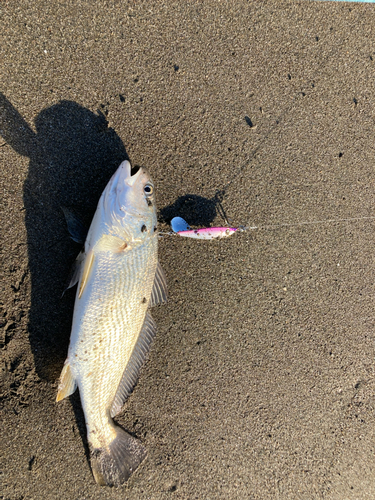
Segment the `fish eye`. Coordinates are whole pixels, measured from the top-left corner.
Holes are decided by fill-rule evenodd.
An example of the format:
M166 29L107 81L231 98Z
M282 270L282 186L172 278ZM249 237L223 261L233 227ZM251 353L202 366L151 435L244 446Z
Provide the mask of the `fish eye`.
M153 186L150 184L146 184L144 188L144 192L146 196L147 197L151 196L153 193Z

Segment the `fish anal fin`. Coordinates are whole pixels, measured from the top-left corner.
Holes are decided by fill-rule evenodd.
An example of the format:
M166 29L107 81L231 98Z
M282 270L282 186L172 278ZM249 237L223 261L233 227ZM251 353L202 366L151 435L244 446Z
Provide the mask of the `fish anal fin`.
M150 300L150 307L160 304L166 303L168 299L168 294L166 277L164 272L159 262L158 261L157 265L154 282Z
M143 461L147 454L146 450L139 440L130 435L120 428L116 426L116 438L109 444L102 448L91 449L91 465L93 474L96 481L99 485L115 486L116 487L126 482L142 461Z
M85 260L84 260L82 276L80 286L78 298L81 298L83 292L88 280L92 266L94 259L94 253L91 249L86 256Z
M144 322L136 344L131 355L128 363L125 369L121 380L116 392L111 408L111 417L114 417L121 409L126 400L133 390L137 382L141 368L149 351L151 343L156 333L156 325L149 311L146 314Z
M71 372L71 368L67 359L61 373L60 378L56 400L57 402L71 395L76 390L77 384Z

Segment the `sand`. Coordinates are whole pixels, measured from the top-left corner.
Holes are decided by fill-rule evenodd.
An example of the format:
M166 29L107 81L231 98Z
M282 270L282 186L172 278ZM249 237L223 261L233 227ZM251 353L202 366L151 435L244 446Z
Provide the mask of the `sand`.
M371 5L298 1L248 1L46 2L22 0L1 5L0 144L1 170L1 348L1 500L74 499L297 499L375 499L374 242L374 218L375 172L374 126L375 12ZM81 247L69 238L61 206L75 207L89 223L102 189L123 158L149 169L156 186L160 227L167 230L170 219L179 214L195 227L225 224L216 209L219 198L232 225L279 226L240 233L222 241L202 242L169 237L160 240L160 260L168 278L170 301L152 312L159 330L136 388L118 418L118 424L144 442L149 457L123 488L113 489L96 486L88 463L84 421L78 394L55 404L57 380L67 353L75 291L61 296L70 267ZM308 221L359 218L334 223L282 226Z

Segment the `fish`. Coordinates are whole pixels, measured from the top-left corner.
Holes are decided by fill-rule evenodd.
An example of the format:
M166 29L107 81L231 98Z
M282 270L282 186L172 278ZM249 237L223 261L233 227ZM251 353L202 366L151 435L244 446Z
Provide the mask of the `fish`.
M148 452L141 442L114 423L113 418L121 409L134 387L156 332L156 326L149 308L166 302L168 296L166 278L158 260L158 242L157 219L154 185L147 170L141 167L132 172L129 161L124 161L118 168L102 193L82 250L77 258L70 287L78 283L75 302L68 355L61 373L56 401L60 401L73 393L78 386L86 424L92 473L99 485L119 486L125 482L145 458Z

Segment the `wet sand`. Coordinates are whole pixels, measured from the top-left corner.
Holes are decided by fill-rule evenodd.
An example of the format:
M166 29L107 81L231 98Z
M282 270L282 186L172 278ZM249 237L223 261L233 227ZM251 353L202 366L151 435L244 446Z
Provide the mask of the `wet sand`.
M1 214L1 309L1 500L61 499L307 499L375 499L374 258L374 221L367 219L334 223L282 226L308 221L373 217L375 193L375 134L374 130L375 12L372 5L296 1L204 2L21 2L3 2L1 19L2 49L0 100ZM149 452L146 460L122 489L99 488L94 482L88 462L84 422L78 394L55 404L57 380L67 352L75 292L61 296L69 269L80 247L69 238L61 206L75 207L89 223L102 189L123 158L149 168L156 185L160 227L166 230L171 217L181 215L193 226L224 225L217 209L219 199L232 225L279 226L239 233L226 240L206 242L167 237L160 240L160 259L168 278L170 301L152 312L159 330L136 388L116 421L143 442Z

